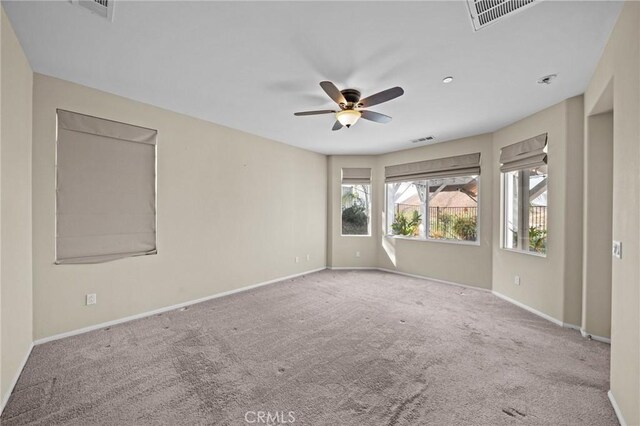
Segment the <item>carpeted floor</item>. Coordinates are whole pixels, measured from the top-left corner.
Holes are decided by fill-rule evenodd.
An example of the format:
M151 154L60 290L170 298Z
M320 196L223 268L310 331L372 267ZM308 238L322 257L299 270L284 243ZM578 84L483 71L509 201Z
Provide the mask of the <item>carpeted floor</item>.
M381 272L367 271L325 271L195 305L191 307L36 346L2 416L2 425L36 424L181 425L205 424L226 425L266 424L267 414L286 425L616 425L615 415L607 399L609 363L609 346L582 338L578 332L553 325L488 293Z

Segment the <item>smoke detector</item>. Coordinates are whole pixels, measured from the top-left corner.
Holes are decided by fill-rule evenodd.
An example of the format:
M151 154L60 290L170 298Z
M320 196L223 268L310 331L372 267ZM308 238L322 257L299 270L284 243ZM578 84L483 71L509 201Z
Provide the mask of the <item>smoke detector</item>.
M552 74L541 77L537 82L538 84L542 84L547 85L551 84L552 80L554 80L557 76L557 74Z
M113 12L115 0L71 0L71 3L81 6L89 10L93 13L105 18L110 21L113 21Z
M506 17L522 11L538 3L543 0L467 0L467 4L470 12L474 30L477 31Z

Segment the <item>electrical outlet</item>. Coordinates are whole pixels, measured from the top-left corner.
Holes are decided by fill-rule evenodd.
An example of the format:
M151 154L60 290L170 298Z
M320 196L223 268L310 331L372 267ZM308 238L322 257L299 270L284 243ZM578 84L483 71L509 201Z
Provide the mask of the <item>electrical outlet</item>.
M614 239L612 247L612 255L616 258L621 259L622 255L622 243L619 241L615 241Z
M97 295L95 294L86 294L86 305L92 305L97 303Z
M299 263L300 259L299 256L296 256L295 259L295 263Z
M514 284L519 286L521 283L520 276L518 275L517 274L514 278Z
M359 258L360 256L360 251L356 251L355 253L355 257Z
M306 256L306 260L309 261L310 261L310 254L307 254Z

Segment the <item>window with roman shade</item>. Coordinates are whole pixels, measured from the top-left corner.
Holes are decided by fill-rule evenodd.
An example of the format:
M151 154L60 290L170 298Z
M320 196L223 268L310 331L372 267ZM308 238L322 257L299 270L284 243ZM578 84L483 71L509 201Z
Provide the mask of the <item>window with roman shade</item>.
M547 134L545 133L535 137L510 145L506 146L501 149L500 161L501 165L500 169L502 173L512 171L545 166L547 163L547 155L546 151L547 141Z
M57 110L58 129L56 147L56 264L98 263L121 258L156 253L156 147L157 131L146 128L63 110Z
M476 175L480 174L480 153L468 154L436 159L389 166L385 167L385 181L388 182L413 180L426 179L432 177L441 177L468 175Z
M371 168L342 168L341 187L341 215L342 231L341 235L346 236L371 236L371 230L370 216L371 200Z
M545 133L501 148L500 165L502 181L502 248L541 255L545 255L547 251L547 239L548 235L547 216L548 206L547 189L548 185L547 148L547 134Z
M385 167L387 234L419 239L467 242L475 242L478 238L478 226L479 184L481 153L471 153L462 155L395 165Z
M371 182L371 168L342 168L342 183L345 184L355 183L356 184L361 184L365 183L367 184Z

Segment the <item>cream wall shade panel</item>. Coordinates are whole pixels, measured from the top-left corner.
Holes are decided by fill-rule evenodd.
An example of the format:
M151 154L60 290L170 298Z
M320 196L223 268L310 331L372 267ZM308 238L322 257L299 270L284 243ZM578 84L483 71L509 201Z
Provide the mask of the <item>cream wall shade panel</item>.
M125 257L156 253L156 143L157 131L127 124L62 110L58 110L56 224L56 264L79 263L98 263Z
M385 167L385 182L415 180L439 177L446 177L466 175L475 175L480 174L480 165L481 153L474 153L423 161L389 166Z
M342 184L366 184L371 182L371 168L342 168Z
M506 172L544 166L547 164L547 155L545 151L547 144L547 132L535 137L513 144L506 146L501 149L500 160L501 165L500 172Z

